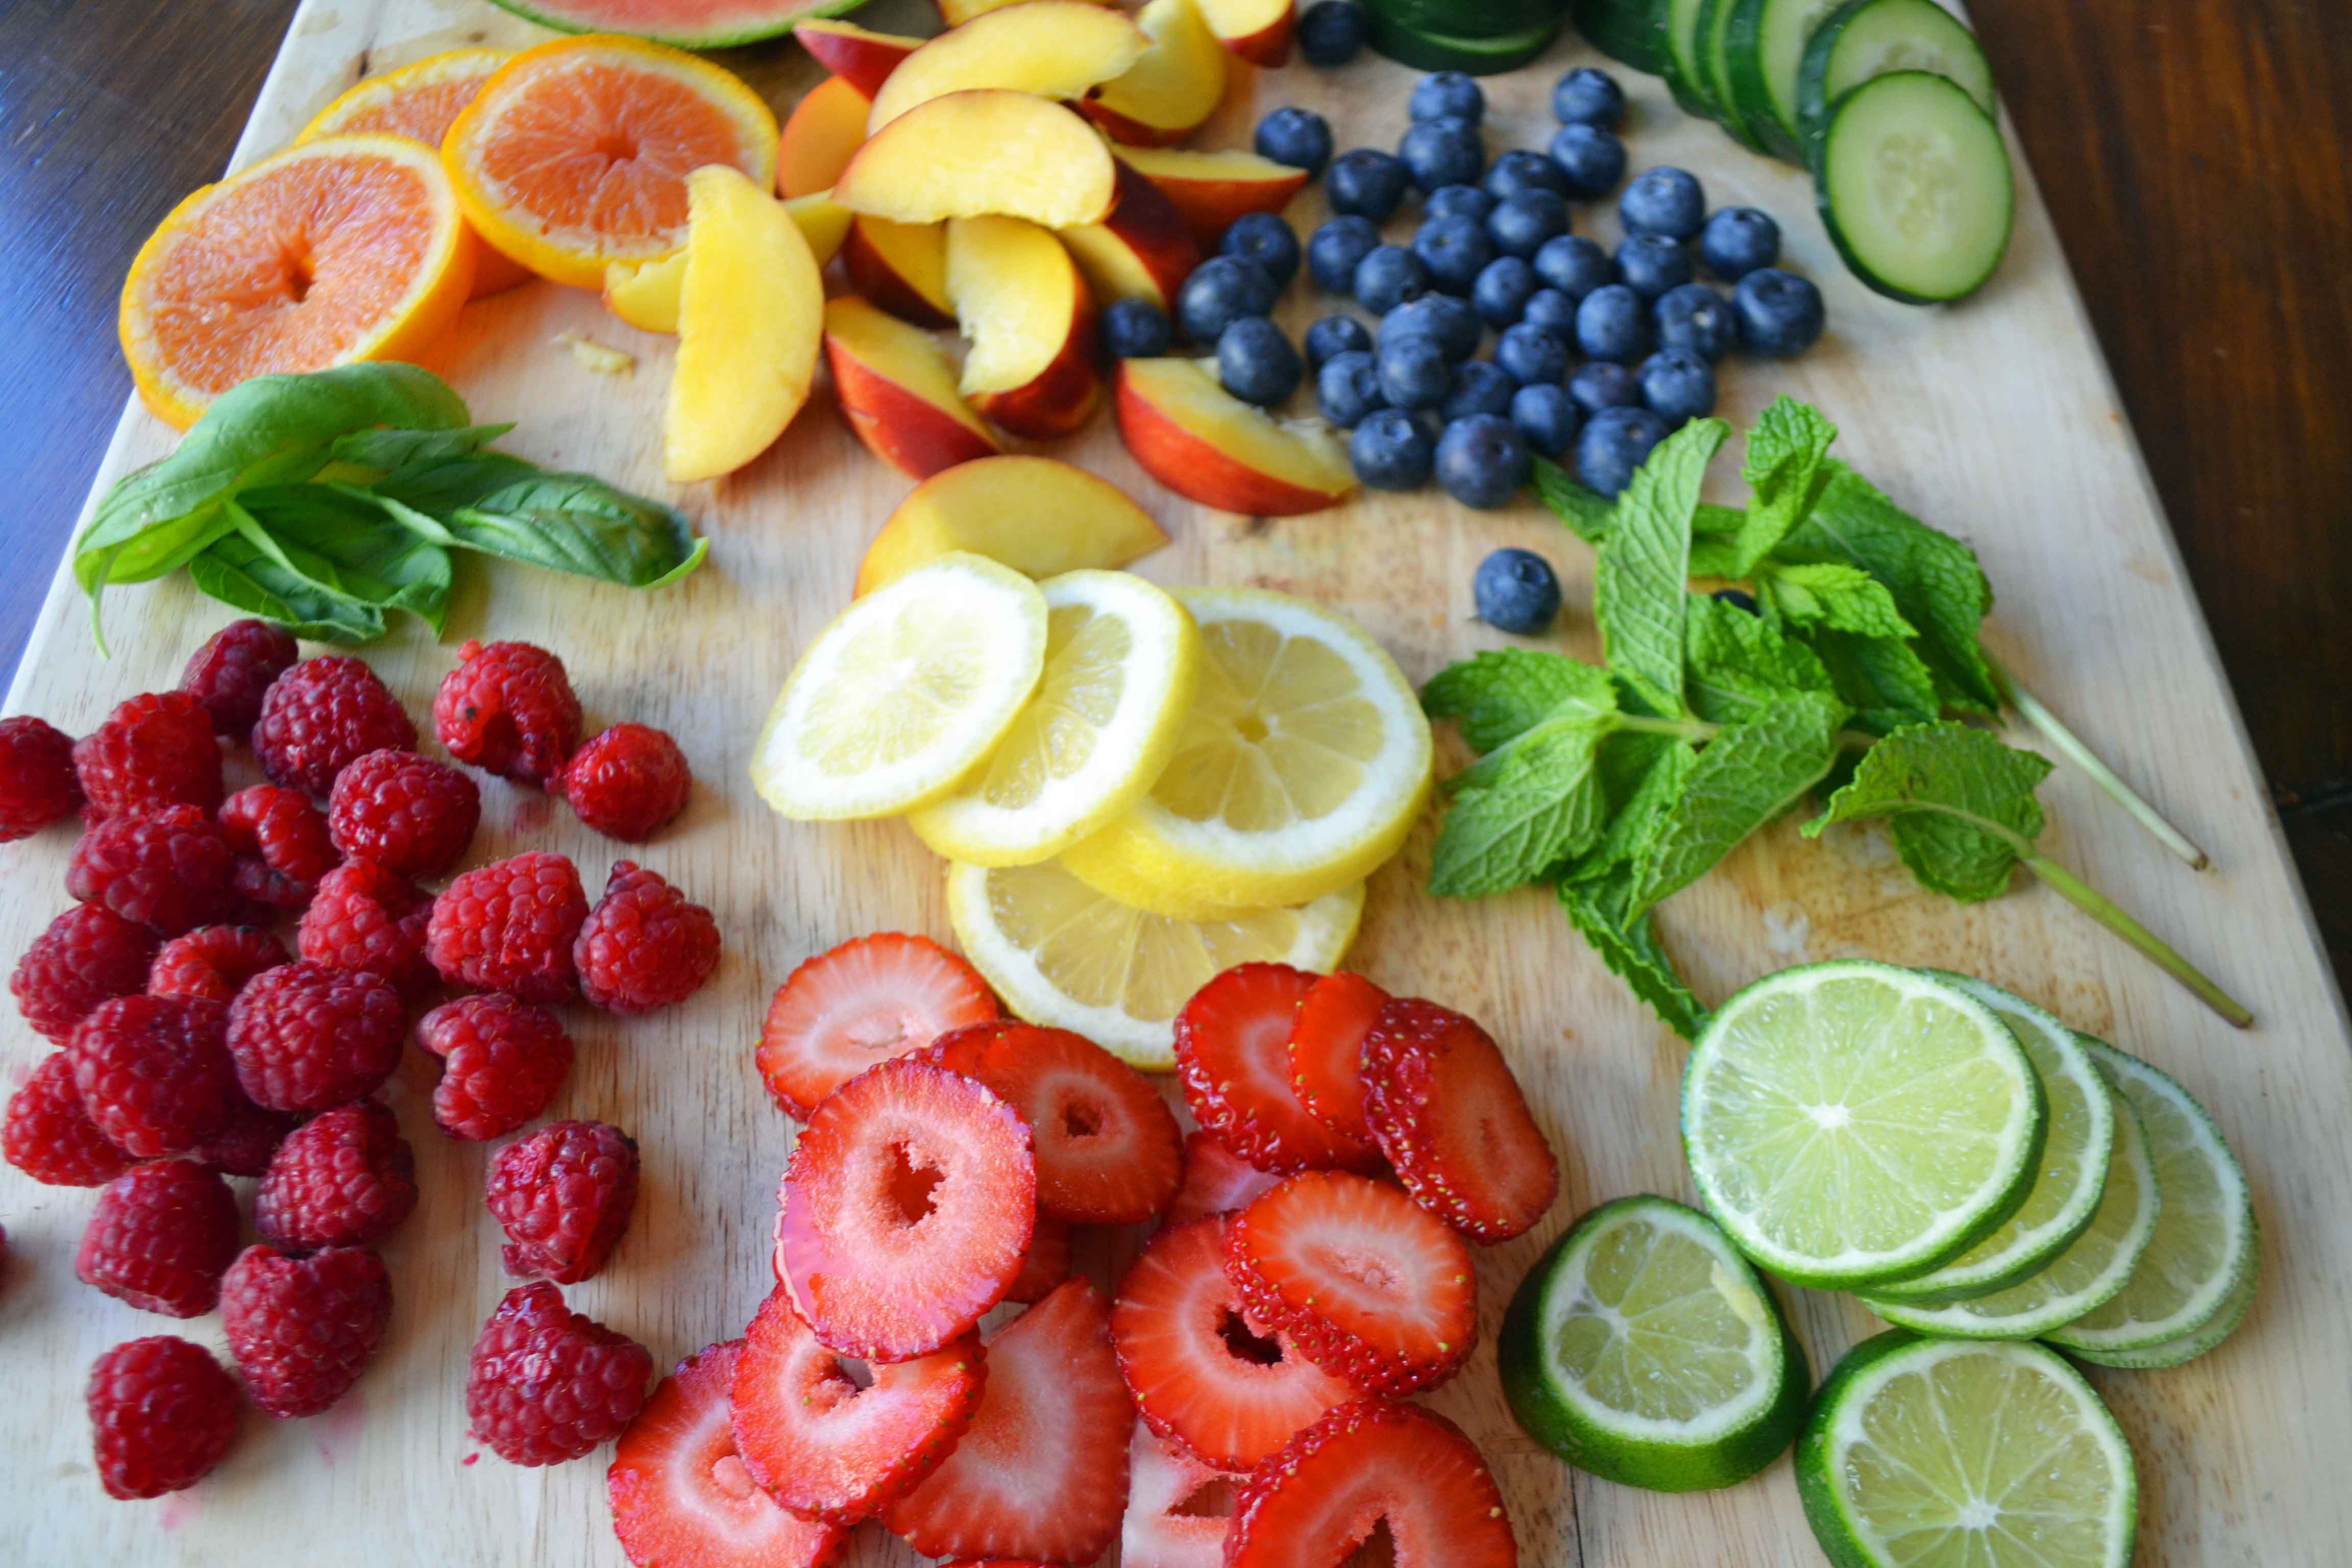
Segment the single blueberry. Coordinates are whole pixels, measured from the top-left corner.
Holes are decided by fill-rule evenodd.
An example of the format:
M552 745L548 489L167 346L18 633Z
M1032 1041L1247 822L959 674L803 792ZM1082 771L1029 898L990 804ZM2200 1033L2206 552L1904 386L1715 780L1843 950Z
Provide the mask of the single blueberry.
M1508 373L1491 361L1474 359L1458 365L1439 412L1444 421L1449 423L1476 415L1507 415L1517 384Z
M1359 479L1369 488L1391 490L1414 490L1428 480L1433 462L1435 439L1426 427L1403 410L1389 408L1373 411L1353 428L1349 446L1351 465Z
M1434 467L1438 481L1455 500L1470 508L1490 509L1506 505L1527 483L1530 470L1529 448L1519 429L1501 412L1479 412L1451 421L1438 441Z
M1668 434L1663 419L1647 408L1617 405L1603 409L1590 416L1576 442L1574 469L1578 481L1600 494L1612 497L1621 492L1657 444Z
M1625 284L1610 284L1595 290L1579 303L1576 331L1577 348L1585 358L1630 364L1638 361L1649 350L1651 332L1648 303Z
M1265 407L1280 403L1296 389L1304 374L1304 364L1297 352L1279 327L1265 317L1249 317L1232 322L1218 339L1216 354L1220 380L1225 390L1244 401Z
M1432 293L1412 300L1384 317L1379 325L1378 339L1381 343L1413 335L1434 337L1451 363L1458 363L1475 354L1482 333L1482 322L1476 312L1465 301L1449 295Z
M1528 189L1503 198L1486 218L1486 230L1500 254L1531 259L1546 243L1569 232L1570 216L1566 199L1551 190Z
M1565 342L1548 331L1523 322L1503 331L1497 343L1494 361L1519 384L1560 384L1568 372L1570 355Z
M1597 242L1581 236L1564 235L1545 242L1533 258L1535 270L1543 282L1577 303L1595 289L1617 280L1614 262Z
M1749 352L1775 358L1800 354L1819 338L1826 322L1822 295L1810 280L1782 269L1768 267L1747 274L1735 287L1733 301L1742 343Z
M1550 332L1564 342L1573 342L1575 336L1576 301L1558 289L1544 288L1538 289L1528 297L1519 317L1523 321Z
M1188 336L1203 346L1213 345L1228 325L1244 317L1267 315L1280 293L1272 278L1256 264L1234 256L1217 256L1202 262L1180 288L1176 303L1178 323Z
M1726 280L1735 282L1753 270L1774 266L1780 257L1780 235L1777 222L1768 215L1753 207L1727 207L1710 213L1699 235L1699 256L1710 270Z
M1300 53L1308 64L1324 68L1347 64L1360 52L1365 38L1365 17L1362 9L1349 0L1320 0L1301 12L1297 22L1295 36Z
M1377 315L1382 315L1429 290L1427 269L1415 252L1403 247L1381 244L1366 253L1352 272L1351 287L1358 301Z
M1308 271L1318 286L1332 292L1346 293L1352 291L1355 268L1381 241L1377 226L1362 216L1349 215L1333 218L1318 227L1308 238L1306 259Z
M1717 385L1713 369L1705 358L1686 349L1665 348L1645 359L1637 372L1643 403L1672 427L1679 427L1690 420L1712 413L1717 400Z
M1286 289L1297 273L1300 258L1299 242L1289 224L1277 214L1259 212L1244 215L1228 227L1221 243L1221 253L1255 262L1275 280L1277 289Z
M1641 405L1639 379L1632 366L1607 362L1592 362L1580 366L1570 377L1566 387L1573 402L1588 417L1608 407Z
M1475 310L1486 323L1499 330L1520 321L1528 303L1539 290L1538 277L1528 261L1507 254L1490 263L1480 274L1474 286L1470 300Z
M1715 599L1750 615L1759 614L1759 605L1752 595L1741 589L1727 587L1714 591L1710 596Z
M1322 416L1336 426L1352 429L1367 416L1386 405L1380 389L1377 368L1371 353L1359 350L1348 350L1335 355L1324 363L1317 376L1318 403Z
M1553 91L1552 105L1557 119L1563 124L1583 124L1613 131L1622 121L1626 106L1624 93L1616 79L1606 72L1591 68L1579 68L1561 76Z
M1549 157L1569 183L1566 194L1574 199L1593 200L1607 195L1623 176L1628 163L1624 145L1612 132L1590 125L1571 124L1556 132L1549 145Z
M1654 300L1693 279L1694 264L1687 249L1678 242L1655 234L1633 234L1622 241L1613 258L1621 280L1645 300Z
M1535 452L1557 459L1572 444L1581 422L1580 413L1564 387L1555 384L1538 384L1523 386L1514 395L1509 416Z
M1478 273L1495 258L1495 247L1482 225L1465 217L1441 217L1425 220L1414 235L1412 248L1426 268L1433 288L1465 297L1474 286Z
M1116 359L1155 357L1167 354L1172 340L1172 327L1166 314L1149 300L1134 296L1115 300L1101 312L1100 331L1107 352Z
M1411 181L1410 172L1400 157L1373 148L1355 148L1338 156L1326 174L1326 195L1333 213L1360 215L1375 223L1383 222L1396 211Z
M1304 340L1305 354L1310 368L1318 370L1339 353L1358 351L1369 353L1372 346L1371 335L1364 324L1354 317L1334 314L1318 320L1308 328Z
M1415 184L1426 194L1450 184L1477 184L1486 159L1477 126L1470 120L1449 116L1415 123L1402 137L1397 153L1410 169Z
M1382 400L1394 409L1408 410L1434 407L1444 403L1453 381L1454 363L1435 336L1417 333L1383 342L1374 354Z
M1657 300L1653 307L1657 341L1662 347L1685 349L1712 363L1722 359L1737 343L1738 329L1730 302L1716 289L1704 283L1692 282L1672 289Z
M1493 552L1483 560L1474 574L1473 595L1478 616L1497 630L1518 636L1538 636L1550 627L1560 607L1561 593L1554 570L1545 559L1524 549L1504 548Z
M1569 183L1567 177L1545 154L1526 149L1513 149L1498 154L1484 180L1484 190L1499 203L1518 193L1530 190L1548 191L1566 198Z
M1495 200L1477 185L1464 184L1442 186L1427 194L1424 204L1424 216L1465 216L1483 222L1494 207Z
M1286 106L1273 110L1259 122L1253 140L1255 153L1274 162L1307 170L1310 175L1319 172L1331 157L1334 141L1328 123L1319 115L1297 106Z
M1659 166L1646 170L1635 177L1620 198L1618 213L1626 234L1659 234L1678 241L1688 240L1699 234L1706 214L1704 191L1696 178L1685 171L1671 166Z
M1418 82L1411 94L1408 106L1409 118L1417 122L1454 116L1476 124L1483 117L1486 100L1475 79L1456 69L1430 74Z

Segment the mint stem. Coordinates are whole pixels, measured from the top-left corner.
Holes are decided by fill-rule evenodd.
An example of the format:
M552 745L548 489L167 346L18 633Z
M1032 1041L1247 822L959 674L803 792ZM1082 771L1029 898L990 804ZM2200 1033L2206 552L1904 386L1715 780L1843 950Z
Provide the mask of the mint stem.
M1988 654L1987 660L2020 718L2127 811L2158 841L2193 869L2205 870L2212 864L2207 854L2165 819L2008 670Z
M2166 971L2226 1021L2242 1029L2252 1027L2255 1020L2249 1010L2123 910L2062 865L2029 847L2020 851L2022 863L2036 876Z

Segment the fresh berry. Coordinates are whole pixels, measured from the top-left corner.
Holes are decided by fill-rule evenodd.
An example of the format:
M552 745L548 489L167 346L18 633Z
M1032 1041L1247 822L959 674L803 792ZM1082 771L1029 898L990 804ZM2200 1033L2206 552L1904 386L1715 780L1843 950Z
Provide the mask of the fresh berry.
M425 957L425 943L435 904L431 897L400 874L366 860L354 860L334 868L320 881L300 922L297 943L305 961L334 970L371 973L390 982L404 994L415 994L431 984L435 974Z
M1459 70L1444 70L1425 76L1414 87L1408 100L1408 117L1416 123L1454 116L1475 125L1482 120L1486 106L1483 91L1472 77Z
M1752 595L1739 588L1727 587L1715 590L1709 596L1714 599L1727 604L1747 615L1755 616L1760 613L1758 602Z
M1193 342L1204 347L1213 346L1226 327L1237 320L1268 314L1280 293L1270 275L1253 262L1234 256L1219 255L1209 258L1193 269L1178 290L1175 305L1177 322Z
M1296 389L1305 372L1304 362L1282 329L1265 317L1247 317L1230 323L1217 340L1216 355L1220 381L1225 391L1245 402L1264 407L1279 404Z
M264 971L292 961L283 944L269 931L249 925L211 925L198 928L163 945L151 968L146 989L153 996L198 998L226 1005L248 981Z
M1661 165L1645 171L1630 183L1619 202L1619 214L1626 235L1653 234L1685 242L1699 236L1706 216L1705 193L1696 178L1683 169Z
M1567 382L1567 391L1580 411L1589 417L1608 407L1637 407L1641 405L1639 381L1633 368L1610 362L1594 362L1579 366Z
M1182 1182L1166 1214L1165 1224L1171 1226L1202 1217L1236 1211L1282 1179L1249 1164L1207 1131L1196 1130L1185 1136Z
M1486 406L1489 400L1482 397L1479 411L1452 417L1437 445L1433 473L1446 492L1464 506L1485 510L1505 506L1526 486L1532 460L1525 439L1506 415L1517 388L1507 374L1486 364L1498 386L1500 409Z
M1349 448L1351 468L1362 484L1374 489L1401 491L1415 489L1426 482L1433 467L1435 438L1410 412L1384 406L1366 416L1351 433Z
M233 1093L228 1114L219 1129L199 1140L190 1152L193 1157L225 1175L252 1178L265 1176L284 1140L300 1124L293 1114L263 1109L251 1102L239 1089Z
M1515 1568L1519 1556L1499 1490L1479 1449L1445 1417L1416 1406L1373 1399L1339 1406L1250 1475L1238 1490L1223 1562L1229 1568L1320 1568L1339 1561L1377 1527L1383 1527L1398 1565L1443 1563L1449 1568Z
M1103 309L1099 321L1100 336L1106 352L1114 359L1146 358L1166 355L1173 340L1173 327L1165 311L1150 300L1134 295L1113 301Z
M1556 461L1570 449L1580 426L1581 416L1563 385L1545 384L1522 386L1513 396L1509 416L1531 451Z
M848 1526L870 1517L903 1496L937 1468L970 1427L981 1404L988 1372L977 1335L967 1333L930 1355L872 1367L872 1383L861 1389L800 1317L786 1290L779 1289L763 1304L748 1327L731 1387L733 1437L746 1470L777 1502L800 1516Z
M1735 283L1750 272L1775 266L1780 254L1780 231L1775 219L1755 208L1740 206L1719 209L1709 215L1698 237L1699 256L1710 270L1724 280Z
M1474 287L1478 275L1496 256L1496 248L1483 224L1465 217L1428 217L1414 233L1412 250L1421 261L1434 289L1465 298Z
M1352 293L1357 266L1381 244L1380 231L1370 220L1359 215L1344 215L1328 220L1312 232L1307 245L1307 268L1317 286L1331 293Z
M1549 562L1531 552L1507 547L1492 552L1482 561L1473 578L1474 599L1479 617L1498 630L1518 636L1536 636L1549 630L1559 612L1561 595L1558 579Z
M1504 196L1486 219L1486 230L1500 257L1531 260L1543 245L1569 232L1570 217L1566 199L1552 188L1530 186ZM1552 167L1539 157L1536 160L1545 170Z
M81 790L74 765L72 740L37 716L20 715L0 720L0 844L26 837L70 816L82 800Z
M1498 154L1484 177L1483 187L1496 201L1497 213L1515 197L1530 193L1545 193L1562 198L1559 212L1564 226L1566 216L1565 202L1569 183L1563 173L1542 153L1526 149L1512 149ZM1552 232L1565 232L1564 226Z
M138 1159L185 1152L225 1124L236 1089L235 1069L225 1046L226 1006L215 1001L140 995L111 999L93 1010L77 1028L66 1050L74 1061L76 1085L92 1119L110 1142Z
M1318 977L1304 971L1276 963L1246 963L1225 971L1200 989L1181 1011L1174 1027L1175 1051L1184 1098L1196 1121L1240 1157L1262 1169L1286 1172L1334 1166L1361 1169L1377 1167L1377 1154L1370 1145L1336 1133L1310 1115L1292 1090L1287 1046L1297 1008Z
M1693 280L1695 269L1689 251L1679 242L1658 234L1631 234L1620 244L1614 256L1619 279L1645 300L1653 301Z
M1444 1382L1461 1368L1474 1345L1478 1326L1472 1260L1463 1239L1395 1185L1348 1173L1309 1172L1290 1177L1253 1201L1229 1221L1227 1266L1252 1323L1291 1337L1314 1363L1367 1392L1402 1396Z
M232 854L206 811L192 805L173 805L144 810L117 812L89 827L77 843L66 876L67 891L82 902L100 904L167 937L180 934L228 912Z
M1723 359L1738 342L1738 325L1729 301L1714 289L1703 283L1692 282L1676 287L1659 298L1653 308L1657 341L1663 348L1684 350L1696 354L1710 363Z
M1632 364L1646 354L1653 336L1649 301L1625 283L1612 283L1597 289L1584 297L1578 306L1576 334L1578 350L1587 358Z
M86 1390L98 1477L110 1498L149 1499L193 1486L218 1465L235 1441L243 1415L236 1383L208 1352L177 1336L151 1336L116 1345L93 1363Z
M8 1100L0 1145L7 1163L36 1181L53 1185L102 1186L131 1167L131 1157L108 1141L88 1111L75 1085L72 1058L60 1050L43 1060Z
M1521 321L1530 300L1540 291L1540 280L1529 261L1507 254L1489 263L1474 283L1469 302L1483 323L1499 331Z
M625 842L642 842L683 812L690 798L692 779L687 758L667 733L642 723L622 723L606 729L579 749L563 769L562 790L579 819L599 834Z
M1420 257L1408 247L1381 243L1366 252L1355 266L1349 285L1358 302L1377 315L1382 316L1427 292L1431 286L1427 269Z
M1334 314L1319 319L1308 328L1304 340L1305 353L1310 370L1318 371L1339 353L1349 352L1369 352L1372 346L1372 337L1361 321L1351 316Z
M1613 260L1597 243L1582 236L1564 235L1544 243L1531 261L1535 270L1543 284L1567 296L1571 302L1579 302L1595 289L1615 280Z
M597 1274L627 1225L636 1196L639 1165L636 1143L616 1128L597 1121L557 1121L501 1150L490 1164L485 1202L507 1237L501 1259L509 1274L573 1284Z
M1591 68L1578 68L1564 74L1554 87L1551 102L1555 116L1563 124L1587 124L1612 131L1622 122L1627 104L1622 87L1610 73Z
M1350 1384L1319 1369L1282 1336L1262 1332L1244 1319L1240 1293L1225 1269L1227 1220L1213 1216L1161 1230L1119 1281L1109 1322L1122 1373L1147 1424L1207 1462L1224 1470L1249 1470L1332 1406L1356 1396Z
M238 1215L234 1198L221 1175L190 1160L165 1160L132 1167L101 1191L77 1252L76 1274L84 1282L138 1309L180 1318L198 1317L214 1310L222 1277L237 1251Z
M1546 287L1536 289L1528 299L1519 315L1519 321L1551 333L1564 342L1572 342L1574 339L1576 300L1559 289Z
M1073 1279L984 1342L988 1374L977 1417L946 1459L929 1478L881 1514L885 1526L927 1555L979 1559L1005 1557L1063 1563L1092 1563L1117 1537L1128 1484L1127 1452L1132 1409L1108 1336L1107 1304L1088 1282Z
M479 818L479 789L468 774L404 748L374 751L351 761L334 779L328 820L331 843L346 858L367 859L397 873L425 879L436 878L457 861L471 841Z
M436 737L455 759L520 783L544 788L554 788L580 737L582 709L560 658L544 649L520 642L468 643L459 649L459 665L443 679L432 709Z
M36 1032L62 1044L84 1016L104 1000L140 992L157 952L159 940L153 931L103 907L83 904L58 915L32 943L13 972L10 987L24 1017Z
M1325 187L1330 210L1337 215L1359 215L1375 225L1385 221L1396 212L1411 182L1411 172L1400 157L1373 148L1357 148L1338 156L1326 174Z
M1604 496L1612 497L1622 491L1655 447L1668 434L1664 419L1647 408L1618 405L1601 408L1591 416L1579 437L1575 449L1574 474L1580 484Z
M268 687L299 658L299 643L286 628L248 617L228 624L207 639L187 663L178 689L198 700L209 713L214 732L239 742L246 742L257 720Z
M361 1099L383 1082L397 1066L406 1025L404 1005L393 984L373 973L333 969L306 960L267 972L247 984L228 1009L227 1043L243 1091L258 1106L283 1111L321 1111Z
M1687 349L1665 348L1645 359L1637 372L1644 404L1673 429L1712 413L1718 395L1715 374L1706 359Z
M1360 52L1364 40L1365 24L1363 8L1349 0L1319 0L1302 10L1296 26L1296 40L1305 61L1320 68L1345 65Z
M1610 131L1581 124L1571 124L1556 132L1549 145L1549 156L1568 180L1568 195L1576 200L1594 200L1606 195L1622 178L1627 163L1627 152L1622 141Z
M1474 1021L1434 1004L1403 997L1384 1007L1362 1044L1366 1118L1376 1140L1415 1201L1465 1235L1490 1245L1522 1234L1539 1220L1558 1197L1558 1163L1515 1079L1492 1039Z
M362 755L382 749L414 750L417 736L412 720L373 671L356 657L341 656L302 660L284 672L269 686L251 737L256 758L269 782L316 797L326 797L341 769Z
M1466 216L1483 223L1495 205L1495 198L1475 184L1459 183L1441 186L1427 193L1423 205L1425 216Z
M1042 1300L1072 1274L1072 1239L1069 1223L1040 1214L1028 1247L1024 1253L1020 1272L1006 1291L1005 1301L1031 1304Z
M1381 396L1385 405L1401 410L1433 408L1442 403L1452 380L1454 363L1441 341L1433 335L1415 334L1391 336L1381 342L1375 358Z
M541 1466L580 1458L623 1431L642 1406L654 1366L650 1354L635 1341L567 1308L556 1285L538 1280L510 1290L486 1322L470 1352L466 1404L472 1434L509 1462L522 1466Z
M605 1482L615 1532L628 1561L637 1568L825 1568L837 1562L848 1537L841 1528L794 1517L756 1483L740 1456L730 1423L730 1391L745 1342L732 1340L709 1346L684 1361L658 1384L619 1437Z
M210 811L222 797L221 757L208 710L194 697L177 691L140 695L120 704L100 728L73 745L73 763L90 820L184 804Z
M624 1015L637 1015L685 1000L706 982L719 962L720 938L713 917L656 874L624 859L613 867L604 893L582 927L572 953L583 997L595 1006Z
M273 1156L254 1203L254 1225L262 1239L283 1251L300 1252L324 1247L368 1245L390 1235L406 1218L417 1202L413 1153L389 1109L372 1101L362 1101L318 1116L289 1133Z
M1773 357L1789 357L1801 353L1818 340L1825 325L1824 303L1817 288L1807 279L1777 268L1765 268L1745 274L1735 287L1733 300L1742 346L1752 353Z
M572 950L589 909L573 863L557 853L527 852L460 875L435 901L427 932L427 957L443 978L448 982L509 993L525 1001L551 1003L565 1000L578 989Z
M1377 361L1371 353L1351 350L1334 354L1317 374L1317 396L1318 410L1326 420L1342 429L1351 429L1386 405L1380 384Z
M1379 324L1378 342L1382 346L1411 337L1432 337L1439 343L1448 363L1457 365L1475 355L1485 326L1475 309L1467 302L1450 294L1425 294L1388 313Z
M1151 1431L1147 1422L1137 1421L1129 1451L1129 1492L1121 1529L1120 1559L1123 1568L1221 1568L1230 1518L1206 1505L1213 1495L1227 1490L1234 1479Z
M215 820L234 856L231 884L239 898L282 910L300 910L309 905L320 881L338 861L324 816L307 796L294 790L262 784L239 792L223 803Z
M779 1191L778 1259L818 1337L843 1355L886 1362L929 1354L965 1332L1004 1295L1022 1268L1036 1218L1036 1168L1027 1127L1014 1109L981 1083L921 1061L894 1060L867 1070L821 1103L794 1146Z
M1455 366L1446 395L1435 412L1446 429L1456 424L1480 416L1499 418L1506 414L1517 384L1509 373L1489 360L1471 360ZM1445 476L1442 468L1438 474L1442 480Z
M333 1405L354 1384L380 1346L392 1310L391 1282L385 1266L374 1253L357 1247L327 1248L298 1260L259 1245L248 1247L233 1262L221 1284L220 1304L227 1348L255 1404L273 1415L294 1418L315 1415Z
M1343 972L1318 977L1299 1002L1286 1045L1293 1094L1308 1113L1334 1132L1354 1143L1368 1144L1373 1140L1363 1117L1363 1084L1360 1068L1360 1044L1390 994L1360 974Z
M762 1024L755 1061L771 1094L788 1114L805 1122L823 1100L848 1079L883 1061L920 1049L951 1029L997 1017L1000 1007L986 984L970 965L926 938L898 933L879 933L845 942L800 964L775 993Z
M435 1008L419 1020L415 1035L421 1047L442 1060L441 1076L432 1096L436 1123L454 1137L482 1142L515 1130L544 1110L565 1082L573 1059L573 1045L554 1012L498 994L467 996Z
M1286 288L1297 273L1301 251L1296 232L1279 214L1255 211L1236 218L1227 228L1220 242L1220 253L1237 257L1256 264L1275 281L1277 291Z
M1333 136L1328 123L1322 116L1295 105L1277 108L1260 120L1254 135L1253 147L1258 155L1279 163L1306 170L1311 176L1322 170L1333 153Z

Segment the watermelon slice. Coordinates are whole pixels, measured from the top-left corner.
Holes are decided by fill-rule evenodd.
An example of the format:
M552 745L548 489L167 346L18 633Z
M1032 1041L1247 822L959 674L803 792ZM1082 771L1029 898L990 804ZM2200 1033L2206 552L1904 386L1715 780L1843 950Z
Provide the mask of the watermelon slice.
M802 20L836 16L855 9L864 0L495 0L503 8L538 23L567 32L630 34L683 48L705 49L730 47L788 33Z

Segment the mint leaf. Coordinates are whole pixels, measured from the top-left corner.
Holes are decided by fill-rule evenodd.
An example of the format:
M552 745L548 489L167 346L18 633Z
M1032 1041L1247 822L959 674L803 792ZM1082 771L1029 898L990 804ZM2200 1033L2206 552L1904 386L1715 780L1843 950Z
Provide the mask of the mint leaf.
M2007 746L1989 732L1952 721L1898 730L1870 749L1849 783L1802 831L1814 837L1832 823L1887 816L1899 856L1923 885L1964 901L1980 901L2005 891L2012 868L2038 837L2044 820L2033 791L2053 768L2047 758Z
M1687 711L1683 696L1684 633L1692 520L1707 464L1729 432L1721 419L1692 420L1654 449L1618 500L1611 531L1596 564L1593 608L1610 668L1662 714L1678 717Z
M1869 637L1910 638L1917 634L1901 614L1888 587L1858 567L1836 563L1769 566L1757 574L1756 582L1759 598L1769 601L1780 616L1804 627L1817 626Z
M1567 526L1588 542L1598 546L1610 533L1612 508L1609 499L1578 482L1561 465L1538 455L1533 460L1533 486L1539 499L1557 514Z
M1491 752L1547 719L1612 712L1617 706L1613 686L1605 671L1557 654L1523 647L1486 651L1438 672L1423 687L1423 710L1433 717L1456 717L1465 740L1476 752Z
M1914 641L1902 638L1874 638L1820 628L1808 635L1811 647L1832 677L1839 696L1856 710L1855 724L1879 735L1906 726L1935 722L1942 714L1942 700L1932 672L1917 654Z
M1696 714L1711 721L1727 723L1748 718L1775 700L1797 692L1833 692L1832 676L1811 649L1737 606L1710 597L1693 597L1686 625L1686 697Z
M1670 736L1629 731L1608 740L1600 751L1597 771L1609 808L1608 825L1591 846L1567 872L1570 879L1582 881L1606 879L1635 862L1646 849L1669 810L1680 797L1700 753L1689 742Z
M1742 526L1732 545L1731 568L1719 574L1745 578L1815 506L1827 478L1823 463L1838 430L1816 410L1784 395L1777 397L1759 416L1748 434L1742 472L1752 492Z
M1652 916L1633 914L1630 881L1622 875L1598 882L1562 882L1558 893L1569 919L1607 965L1682 1038L1696 1040L1706 1021L1706 1013L1687 988L1658 938Z
M1554 720L1528 733L1507 752L1490 784L1458 794L1444 820L1433 852L1430 892L1445 897L1483 897L1539 879L1557 865L1584 849L1600 831L1605 802L1594 771L1596 748L1608 729L1605 721Z
M1725 727L1707 744L1686 776L1682 794L1664 817L1634 870L1633 909L1644 910L1702 876L1748 835L1781 814L1827 773L1838 753L1837 734L1849 711L1832 696L1808 692L1787 697L1743 721Z

